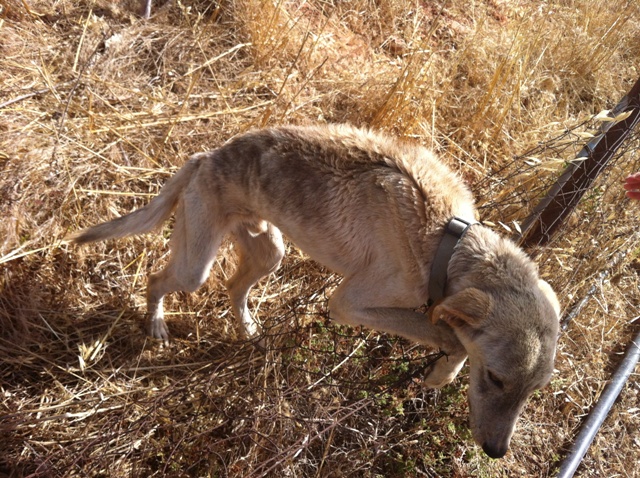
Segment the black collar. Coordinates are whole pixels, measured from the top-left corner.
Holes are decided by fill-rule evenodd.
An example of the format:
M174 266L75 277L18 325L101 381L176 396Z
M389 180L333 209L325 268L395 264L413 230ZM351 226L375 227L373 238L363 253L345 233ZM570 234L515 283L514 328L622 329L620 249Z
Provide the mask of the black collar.
M456 246L471 226L478 223L476 220L469 221L455 216L446 224L445 233L437 249L432 265L428 287L429 299L428 306L444 298L447 281L447 274L448 266L454 252Z

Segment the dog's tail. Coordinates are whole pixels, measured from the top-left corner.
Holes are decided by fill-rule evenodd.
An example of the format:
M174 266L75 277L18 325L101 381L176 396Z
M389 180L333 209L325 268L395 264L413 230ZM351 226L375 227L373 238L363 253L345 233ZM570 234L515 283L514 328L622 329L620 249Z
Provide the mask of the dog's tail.
M175 208L183 190L187 187L193 175L198 170L200 155L196 155L190 159L185 164L162 188L159 194L155 197L144 207L122 217L88 228L70 236L67 240L76 244L80 244L140 234L151 231L167 220Z

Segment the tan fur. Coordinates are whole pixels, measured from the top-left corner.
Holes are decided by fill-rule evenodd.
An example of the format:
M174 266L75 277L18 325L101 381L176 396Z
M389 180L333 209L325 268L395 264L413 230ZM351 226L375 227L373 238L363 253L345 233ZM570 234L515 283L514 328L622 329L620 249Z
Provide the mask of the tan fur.
M147 296L151 335L167 341L168 333L163 317L162 297L177 290L194 291L205 281L222 240L228 233L235 239L240 258L236 272L227 283L232 306L243 336L255 337L260 330L247 308L248 290L265 275L277 270L284 253L281 230L308 255L345 277L329 301L330 316L340 323L362 325L402 336L433 347L440 347L448 356L436 364L425 381L427 386L440 387L453 380L469 354L471 367L469 399L473 437L491 457L504 456L520 410L531 392L545 384L552 373L558 324L559 304L551 288L538 278L536 267L520 249L481 225L473 225L456 248L449 265L445 298L431 312L431 318L413 310L426 302L431 263L448 221L453 215L473 220L476 212L471 193L458 177L426 149L366 130L337 126L287 127L255 131L242 136L214 151L193 156L145 208L80 233L71 239L81 243L146 232L161 224L176 208L176 221L171 243L172 252L167 268L149 277Z

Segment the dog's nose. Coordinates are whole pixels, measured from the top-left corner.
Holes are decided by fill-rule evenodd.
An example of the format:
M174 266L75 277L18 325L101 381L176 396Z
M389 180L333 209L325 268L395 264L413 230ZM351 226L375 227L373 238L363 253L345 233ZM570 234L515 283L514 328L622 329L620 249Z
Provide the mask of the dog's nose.
M506 453L508 449L508 445L496 445L489 443L484 443L482 447L485 453L490 457L494 459L502 458Z

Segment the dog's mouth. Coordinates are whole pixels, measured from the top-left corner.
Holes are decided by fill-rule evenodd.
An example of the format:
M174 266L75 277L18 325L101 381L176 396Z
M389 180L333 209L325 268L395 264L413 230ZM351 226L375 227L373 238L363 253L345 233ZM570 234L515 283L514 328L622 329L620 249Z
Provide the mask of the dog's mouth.
M470 400L469 402L470 420L470 426L475 443L480 446L486 455L493 459L503 458L508 451L510 443L515 427L517 417L512 420L507 417L507 413L503 414L485 414L485 416L491 416L493 419L479 419L478 415L474 412L474 408Z
M487 442L481 446L483 450L491 459L498 459L504 457L508 450L508 444L504 445L500 445L496 446Z
M474 440L482 449L486 455L493 459L498 459L504 457L508 451L511 437L511 433L506 439L502 436L491 437L477 436L478 435L475 429L473 429Z

